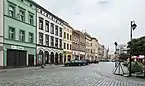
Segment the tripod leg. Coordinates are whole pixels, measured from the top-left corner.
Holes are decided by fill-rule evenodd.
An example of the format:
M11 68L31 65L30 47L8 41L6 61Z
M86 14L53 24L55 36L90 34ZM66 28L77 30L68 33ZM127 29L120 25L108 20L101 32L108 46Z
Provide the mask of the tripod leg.
M125 74L123 70L123 67L121 65L121 69L123 73L124 74Z
M120 66L121 66L119 62L118 66L119 64L119 75L120 73Z
M115 74L116 70L117 72L118 67L116 67L114 73Z

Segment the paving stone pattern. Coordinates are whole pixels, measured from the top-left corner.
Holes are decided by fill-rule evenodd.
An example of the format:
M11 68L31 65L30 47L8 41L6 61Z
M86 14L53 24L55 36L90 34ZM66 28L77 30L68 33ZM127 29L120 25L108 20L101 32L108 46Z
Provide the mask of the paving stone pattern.
M95 65L88 65L90 66L76 67L63 67L51 69L48 68L35 70L31 70L15 71L6 72L0 73L0 86L145 86L145 85L136 83L134 82L129 82L121 80L117 80L110 77L108 77L101 75L99 71L97 69Z

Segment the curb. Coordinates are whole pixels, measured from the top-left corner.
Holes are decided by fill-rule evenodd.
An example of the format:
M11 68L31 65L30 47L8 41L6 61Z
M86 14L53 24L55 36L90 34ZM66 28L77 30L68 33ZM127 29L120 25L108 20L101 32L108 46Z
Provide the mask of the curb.
M0 73L8 72L17 71L32 70L44 69L51 68L56 68L63 67L63 65L53 65L49 66L45 66L44 68L41 68L41 66L37 67L30 67L22 68L18 68L6 69L0 69Z

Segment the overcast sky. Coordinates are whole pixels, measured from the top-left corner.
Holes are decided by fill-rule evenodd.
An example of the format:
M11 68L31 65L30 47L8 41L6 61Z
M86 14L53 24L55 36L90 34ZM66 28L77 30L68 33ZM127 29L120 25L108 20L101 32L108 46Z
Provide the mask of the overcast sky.
M51 12L68 22L74 29L85 30L91 35L97 38L102 45L103 43L106 47L110 46L109 47L111 50L114 49L114 42L116 41L120 44L125 43L129 40L130 22L131 20L135 20L138 26L134 32L133 36L135 37L139 37L145 35L145 0L33 0L35 1L39 3L39 4L47 9Z

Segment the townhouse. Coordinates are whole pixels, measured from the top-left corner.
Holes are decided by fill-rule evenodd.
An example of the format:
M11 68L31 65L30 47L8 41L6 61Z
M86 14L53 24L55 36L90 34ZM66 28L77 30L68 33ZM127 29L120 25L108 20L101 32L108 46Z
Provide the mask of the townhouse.
M63 25L64 23L63 28L64 26L64 32L63 30L64 34L64 48L63 46L64 52L63 51L64 56L64 62L69 61L72 59L72 33L73 29L68 23L64 22Z
M39 5L37 5L37 62L36 60L37 64L37 65L46 64L59 64L63 63L63 23L64 21L53 14L44 8Z
M0 66L3 67L18 67L31 66L35 65L36 53L36 32L36 11L36 5L33 1L29 0L0 0L0 7L1 5L0 12L0 43L1 41L0 47L1 45L0 54Z

